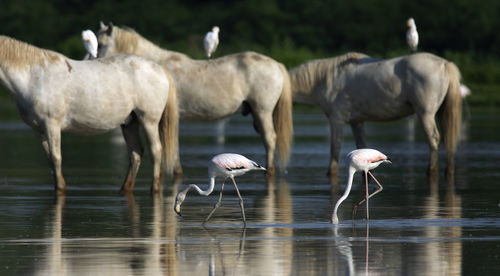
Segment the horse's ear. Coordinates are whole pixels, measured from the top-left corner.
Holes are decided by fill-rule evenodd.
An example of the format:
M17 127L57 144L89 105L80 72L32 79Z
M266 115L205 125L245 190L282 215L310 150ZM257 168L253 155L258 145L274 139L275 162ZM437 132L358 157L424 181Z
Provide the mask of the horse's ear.
M113 31L113 28L114 26L112 22L110 22L109 25L107 32L108 35L111 36Z
M100 28L103 29L107 28L107 26L102 22L104 21L100 21Z

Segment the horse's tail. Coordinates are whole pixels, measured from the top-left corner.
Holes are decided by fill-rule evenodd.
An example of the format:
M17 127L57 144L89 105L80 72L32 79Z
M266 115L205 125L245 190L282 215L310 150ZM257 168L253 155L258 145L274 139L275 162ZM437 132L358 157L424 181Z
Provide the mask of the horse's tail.
M283 85L280 97L273 111L273 120L277 138L277 148L279 159L279 164L281 169L285 169L288 164L290 156L291 147L293 139L293 131L292 108L292 94L290 78L288 72L284 66L285 65L280 64L280 68L283 76Z
M167 173L172 174L177 160L179 147L178 140L179 123L178 106L177 97L177 93L174 81L168 72L166 72L169 82L169 86L168 97L162 116L159 127L162 145L164 154L163 155Z
M447 61L445 69L449 82L448 90L441 108L440 113L441 124L444 134L444 142L447 154L447 158L448 166L453 165L453 161L459 138L462 119L462 98L460 92L460 80L461 76L459 70L455 64Z

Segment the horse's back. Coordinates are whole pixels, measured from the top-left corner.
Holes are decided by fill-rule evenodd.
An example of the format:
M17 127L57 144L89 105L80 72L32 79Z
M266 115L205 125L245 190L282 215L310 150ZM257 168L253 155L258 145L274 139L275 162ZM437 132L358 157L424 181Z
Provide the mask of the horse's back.
M67 79L66 100L68 110L63 121L63 130L92 132L94 128L96 133L106 131L126 122L132 111L150 115L155 118L160 116L164 108L168 95L169 81L164 68L150 61L136 56L126 55L117 55L112 57L87 61L70 61L72 69Z
M172 74L177 86L179 102L179 112L183 118L209 120L218 119L234 113L239 109L245 100L262 108L272 111L280 96L284 78L279 63L268 57L254 52L243 52L209 60L196 60L184 61L174 64L164 64Z
M388 59L367 59L360 63L346 66L340 75L339 83L341 93L336 98L336 106L340 108L345 105L350 111L350 116L353 121L374 120L391 120L404 117L418 110L428 109L434 112L440 105L446 93L447 81L444 71L446 60L428 53L416 54Z

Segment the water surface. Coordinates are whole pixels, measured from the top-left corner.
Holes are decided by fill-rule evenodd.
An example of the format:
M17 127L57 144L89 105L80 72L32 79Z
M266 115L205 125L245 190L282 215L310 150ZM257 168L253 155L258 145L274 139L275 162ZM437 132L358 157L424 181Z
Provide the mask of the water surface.
M53 181L40 144L32 131L21 122L0 122L0 142L3 157L0 161L0 271L2 275L38 274L45 275L131 275L356 275L370 274L395 275L499 275L500 268L500 188L498 184L500 156L500 132L497 126L500 114L486 110L473 110L463 130L463 138L457 154L454 182L443 179L445 163L441 162L438 177L428 178L426 174L428 148L418 122L413 118L390 123L366 124L367 143L392 157L393 165L382 165L373 172L384 187L384 191L370 200L370 224L365 225L365 208L360 208L355 218L351 218L351 209L354 203L362 198L364 192L360 176L356 176L351 196L342 204L339 212L340 224L336 227L328 223L334 204L343 192L346 176L343 161L337 182L326 177L329 154L329 132L326 119L316 108L294 113L295 142L288 172L268 181L261 172L252 172L236 179L244 200L248 225L243 229L237 195L232 185L226 185L222 205L204 228L201 223L216 201L220 186L207 198L190 193L182 207L183 216L179 217L173 211L174 195L188 184L196 183L205 188L208 182L206 165L212 155L222 152L238 152L264 165L265 157L260 137L255 134L249 118L234 116L222 123L182 122L181 127L181 157L185 173L183 179L166 180L162 196L149 196L152 167L147 153L142 164L133 196L123 197L118 194L127 164L126 146L118 133L87 137L63 134L63 169L68 185L67 196L56 198L53 193ZM354 148L354 142L349 129L345 128L342 156Z

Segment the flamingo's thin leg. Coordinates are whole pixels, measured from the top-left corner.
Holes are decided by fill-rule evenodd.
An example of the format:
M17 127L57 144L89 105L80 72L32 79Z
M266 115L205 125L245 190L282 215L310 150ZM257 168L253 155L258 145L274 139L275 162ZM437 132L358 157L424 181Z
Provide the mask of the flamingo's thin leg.
M366 190L365 194L366 206L366 222L368 225L369 217L369 199L368 184L368 180L367 171L365 171L365 186Z
M218 207L220 206L223 192L225 180L225 178L223 182L222 181L221 189L217 203L214 206L214 207L209 214L205 219L202 225L206 225L205 224L211 217L215 212Z
M376 191L369 195L368 198L370 198L372 197L383 190L383 188L381 184L378 181L369 170L368 172L373 179L374 179L376 183L379 187ZM366 199L362 199L361 201L354 205L352 212L352 218L354 218L356 214L357 208L366 201L364 200Z
M240 200L241 214L242 214L243 222L243 223L246 228L246 220L244 208L243 200L241 196L235 181L233 176L231 176L231 178L235 187L237 194Z

